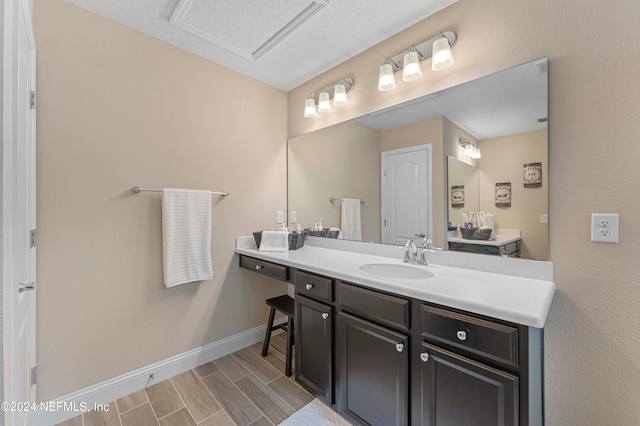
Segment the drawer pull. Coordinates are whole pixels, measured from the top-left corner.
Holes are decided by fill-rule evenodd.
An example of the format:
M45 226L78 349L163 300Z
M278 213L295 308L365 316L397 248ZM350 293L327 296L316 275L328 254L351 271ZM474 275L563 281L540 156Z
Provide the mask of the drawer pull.
M425 352L424 352L420 354L420 358L423 362L427 362L429 359L429 354Z
M396 350L399 352L403 352L404 348L404 345L402 343L398 343L397 345L396 343Z
M255 268L256 270L260 270L264 268L263 267L262 265L256 265Z
M325 321L329 316L329 314L325 312L326 313L322 313L322 317Z
M309 283L308 282L305 286L306 290L310 290L314 287L313 284Z
M457 338L462 341L465 341L467 337L467 332L464 330L458 330L456 334Z

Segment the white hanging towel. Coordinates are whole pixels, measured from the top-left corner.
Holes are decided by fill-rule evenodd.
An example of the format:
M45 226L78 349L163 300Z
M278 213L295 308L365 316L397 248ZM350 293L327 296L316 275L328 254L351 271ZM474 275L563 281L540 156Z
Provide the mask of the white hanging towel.
M355 240L359 241L362 240L361 223L361 199L352 199L344 198L342 201L342 212L341 228L343 239L350 240Z
M162 202L163 247L164 279L166 287L170 287L191 282L212 279L211 240L211 191L164 188Z

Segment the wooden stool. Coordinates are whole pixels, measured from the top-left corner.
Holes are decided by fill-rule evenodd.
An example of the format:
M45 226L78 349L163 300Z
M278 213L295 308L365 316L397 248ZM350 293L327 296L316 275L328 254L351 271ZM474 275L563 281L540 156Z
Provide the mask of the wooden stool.
M294 316L294 299L288 295L277 296L266 300L267 305L271 307L263 345L262 354L263 357L267 355L272 331L279 329L281 329L287 332L286 353L286 376L291 376L292 364L292 349L294 342L293 334L294 324L293 318ZM276 326L273 325L276 311L278 311L287 316L287 322Z

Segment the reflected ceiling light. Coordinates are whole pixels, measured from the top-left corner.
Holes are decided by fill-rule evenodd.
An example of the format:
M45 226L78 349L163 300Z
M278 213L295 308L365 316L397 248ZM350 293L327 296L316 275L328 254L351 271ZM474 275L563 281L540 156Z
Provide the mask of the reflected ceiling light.
M400 53L392 57L388 57L385 62L380 68L378 86L378 91L387 91L396 88L394 73L403 70L403 81L407 82L416 80L423 76L420 63L428 59L432 59L432 70L437 71L445 69L454 64L451 48L455 46L457 39L455 33L448 31L441 32L435 37L416 45L412 45L409 50Z
M460 137L459 142L460 146L464 149L464 155L473 159L481 159L481 152L479 147L470 141Z
M412 50L408 52L404 55L403 64L403 81L407 82L416 80L422 77L422 72L420 62L420 57L424 59L424 56L412 45Z
M440 33L438 38L433 42L432 49L432 71L440 71L448 68L454 64L454 61L451 49L451 45L446 36L442 33Z
M318 90L317 92L311 94L305 101L304 117L309 118L317 117L317 112L325 113L332 111L332 104L331 99L333 99L333 106L344 106L348 105L347 93L354 87L354 80L351 78L344 78L331 85ZM317 103L317 110L316 107L316 101Z
M316 106L315 101L312 97L305 99L305 103L304 116L306 118L312 118L317 116Z

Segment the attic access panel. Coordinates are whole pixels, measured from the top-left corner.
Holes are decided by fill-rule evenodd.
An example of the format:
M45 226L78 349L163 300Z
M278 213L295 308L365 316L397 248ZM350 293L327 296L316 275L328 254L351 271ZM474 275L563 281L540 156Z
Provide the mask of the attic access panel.
M274 0L232 0L211 2L210 0L180 0L168 21L184 30L250 61L255 61L284 39L328 4L326 0L289 0L285 2Z

